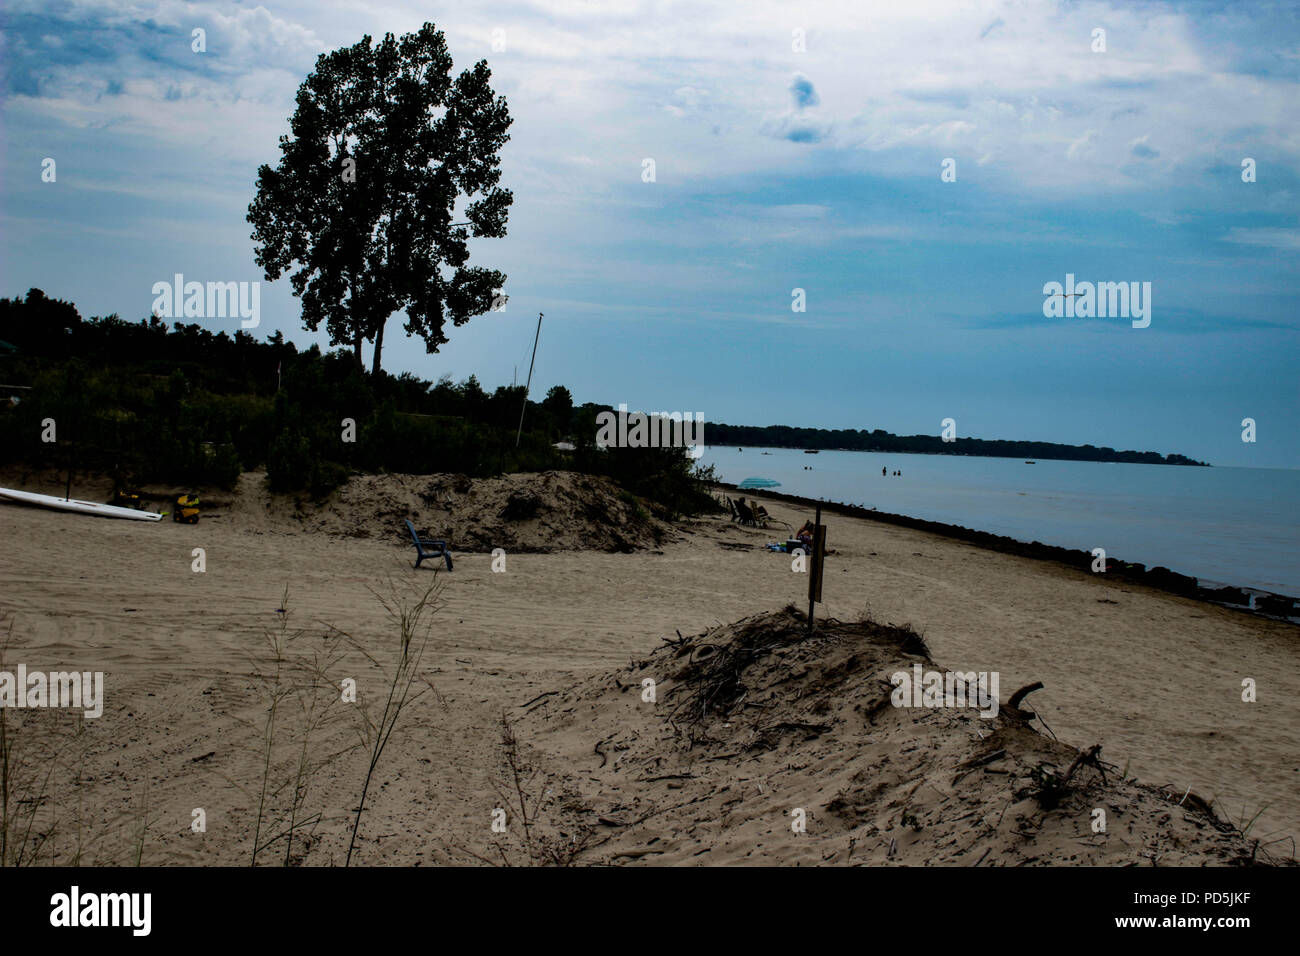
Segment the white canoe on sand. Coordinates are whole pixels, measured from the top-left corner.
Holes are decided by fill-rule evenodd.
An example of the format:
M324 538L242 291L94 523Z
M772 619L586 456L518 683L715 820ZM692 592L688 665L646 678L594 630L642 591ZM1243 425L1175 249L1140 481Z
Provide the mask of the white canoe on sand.
M156 513L74 499L66 499L53 496L4 488L0 488L0 498L60 510L96 515L104 517L149 521L159 521L162 516Z

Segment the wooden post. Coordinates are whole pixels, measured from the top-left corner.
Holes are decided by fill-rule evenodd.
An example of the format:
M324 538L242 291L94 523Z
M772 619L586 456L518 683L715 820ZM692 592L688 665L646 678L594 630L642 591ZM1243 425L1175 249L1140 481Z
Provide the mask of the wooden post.
M808 635L812 634L814 623L814 604L822 600L822 585L825 549L825 526L821 524L821 507L820 502L817 506L813 533L812 558L809 573L809 590Z
M70 501L70 497L71 483L75 466L76 457L75 459L77 430L72 428L73 433L69 442L68 467L67 481L65 491L65 501Z

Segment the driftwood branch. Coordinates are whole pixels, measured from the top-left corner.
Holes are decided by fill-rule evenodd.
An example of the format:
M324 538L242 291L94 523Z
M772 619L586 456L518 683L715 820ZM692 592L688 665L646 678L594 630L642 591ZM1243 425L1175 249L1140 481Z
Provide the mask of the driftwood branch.
M1086 751L1080 752L1071 765L1064 777L1061 784L1063 788L1069 783L1076 770L1082 765L1090 764L1096 768L1102 777L1103 783L1107 784L1105 773L1099 758L1101 745L1094 745Z
M1039 681L1020 688L1020 689L1013 693L1008 703L1009 708L1012 714L1022 719L1028 719L1034 715L1030 712L1022 711L1019 706L1022 700L1030 694L1044 687L1043 682Z

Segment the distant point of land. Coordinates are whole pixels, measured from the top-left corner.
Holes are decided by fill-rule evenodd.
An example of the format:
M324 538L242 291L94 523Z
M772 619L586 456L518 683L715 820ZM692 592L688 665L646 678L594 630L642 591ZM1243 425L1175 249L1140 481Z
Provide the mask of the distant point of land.
M1209 463L1195 460L1179 454L1162 454L1152 451L1116 450L1112 448L1037 441L992 440L973 438L957 438L947 441L938 435L901 436L882 430L838 429L834 430L777 425L756 426L709 423L706 429L709 445L791 448L895 453L934 454L1048 460L1063 460L1197 466L1209 467Z

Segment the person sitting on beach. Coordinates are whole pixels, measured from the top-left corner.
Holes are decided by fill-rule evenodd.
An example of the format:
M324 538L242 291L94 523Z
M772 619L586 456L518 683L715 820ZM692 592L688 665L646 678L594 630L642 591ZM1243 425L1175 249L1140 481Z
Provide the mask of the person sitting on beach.
M805 521L803 525L796 534L795 537L806 550L811 551L811 547L813 539L813 526L811 521Z

